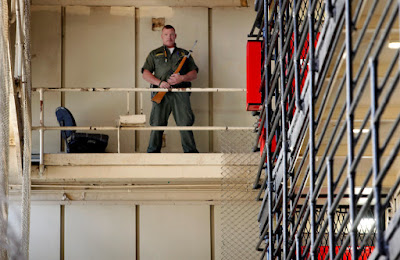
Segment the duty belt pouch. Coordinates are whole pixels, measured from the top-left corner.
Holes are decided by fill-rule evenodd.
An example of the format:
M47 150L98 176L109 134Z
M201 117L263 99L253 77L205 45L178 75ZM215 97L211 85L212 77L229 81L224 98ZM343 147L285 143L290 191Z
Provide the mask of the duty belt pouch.
M155 95L159 92L151 92L151 100ZM156 85L150 84L150 88L158 88L158 86Z
M78 133L73 130L68 130L66 131L61 131L62 138L64 139L66 143L67 153L104 153L108 143L109 135L101 134ZM76 123L71 113L67 108L63 107L58 107L56 110L56 116L60 126L76 126Z

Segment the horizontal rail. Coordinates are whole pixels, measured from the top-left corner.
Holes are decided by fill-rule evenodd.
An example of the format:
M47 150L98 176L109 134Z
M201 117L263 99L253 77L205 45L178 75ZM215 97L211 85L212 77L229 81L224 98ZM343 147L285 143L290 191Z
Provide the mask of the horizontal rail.
M246 92L246 89L242 88L174 88L170 89L158 88L33 88L33 91L38 92L42 91L47 92Z
M164 130L187 131L193 130L196 131L233 131L252 130L255 128L251 127L245 127L223 126L149 126L151 127L145 126L66 126L62 127L52 126L47 127L37 126L33 126L31 130L77 130L82 131L95 130L103 130L107 131L118 130L127 130L150 131L154 131L152 130L159 131Z

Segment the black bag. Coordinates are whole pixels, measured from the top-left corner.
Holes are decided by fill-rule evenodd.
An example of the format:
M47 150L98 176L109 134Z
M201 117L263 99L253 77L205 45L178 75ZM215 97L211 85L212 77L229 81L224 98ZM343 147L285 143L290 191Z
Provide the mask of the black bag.
M67 148L67 153L104 153L108 143L109 136L107 135L100 134L78 133L74 130L65 130L61 131L61 137L65 140ZM58 107L55 113L60 126L76 126L76 123L71 113L67 108L63 107Z

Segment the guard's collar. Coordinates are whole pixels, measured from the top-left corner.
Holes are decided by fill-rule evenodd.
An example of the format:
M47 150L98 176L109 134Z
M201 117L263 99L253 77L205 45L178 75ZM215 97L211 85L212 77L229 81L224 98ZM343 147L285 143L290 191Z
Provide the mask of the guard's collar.
M165 45L164 46L163 44L164 48L168 49L166 48L176 48L177 47L176 44L176 42L173 47L169 47Z

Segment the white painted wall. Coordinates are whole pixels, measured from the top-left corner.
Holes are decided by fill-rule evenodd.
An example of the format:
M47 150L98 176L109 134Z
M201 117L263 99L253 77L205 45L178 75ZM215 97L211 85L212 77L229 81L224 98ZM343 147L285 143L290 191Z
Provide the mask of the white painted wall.
M30 254L30 259L36 260L50 260L60 259L61 251L61 219L64 219L64 259L83 260L97 259L112 260L136 259L136 255L145 260L160 259L165 260L188 259L200 260L211 259L211 228L210 205L193 205L189 204L173 205L140 205L138 216L134 205L92 203L88 204L74 204L66 205L63 218L58 204L46 204L34 202L31 207ZM18 239L21 228L21 213L20 202L13 202L9 208L9 236ZM219 220L216 220L214 229L219 229ZM221 246L219 237L216 245ZM136 229L137 222L139 227L138 233ZM219 255L214 259L220 259ZM215 215L219 219L219 214Z
M60 205L33 205L31 208L31 219L30 226L31 224L30 247L30 259L45 260L55 260L60 258Z
M135 7L97 7L67 6L66 10L65 53L65 88L83 87L90 88L134 88L135 81ZM115 126L120 115L126 114L127 110L126 93L65 93L65 106L70 109L76 120L78 125L84 126L95 125ZM121 131L121 152L134 152L134 137L133 132ZM107 152L117 152L117 131L102 132L110 136ZM134 98L130 98L130 112L134 111Z
M135 206L121 205L65 205L65 260L72 260L108 260L112 259L115 260L134 259L136 254L135 247L136 249L135 212Z
M140 255L141 259L151 260L166 259L182 259L203 260L211 258L210 225L210 209L208 205L145 205L140 207Z
M245 8L240 8L228 7L226 8L213 8L211 11L212 20L211 27L211 60L212 82L213 88L246 88L246 53L247 35L250 31L255 15L253 7ZM219 93L215 93L213 100L213 117L214 125L243 126L252 126L255 121L250 112L246 112L246 98L245 93L229 93L225 94ZM214 151L220 151L219 135L224 133L219 132L214 135Z
M60 205L49 205L37 203L33 203L31 206L30 233L29 259L34 260L53 260L60 259ZM16 201L11 201L9 207L9 225L8 229L9 239L12 238L12 246L16 246L20 249L21 221L21 203Z
M61 88L61 7L57 6L32 6L31 12L32 42L32 86L35 88L43 87L50 88ZM59 126L55 116L55 109L61 105L61 93L45 93L45 117L44 123L48 126ZM44 145L45 144L45 153L54 153L59 151L60 147L60 133L57 131L49 131L45 133ZM39 103L39 93L34 92L32 95L32 125L37 126L40 124L39 119L40 108ZM32 136L32 153L39 153L39 131L33 131Z

